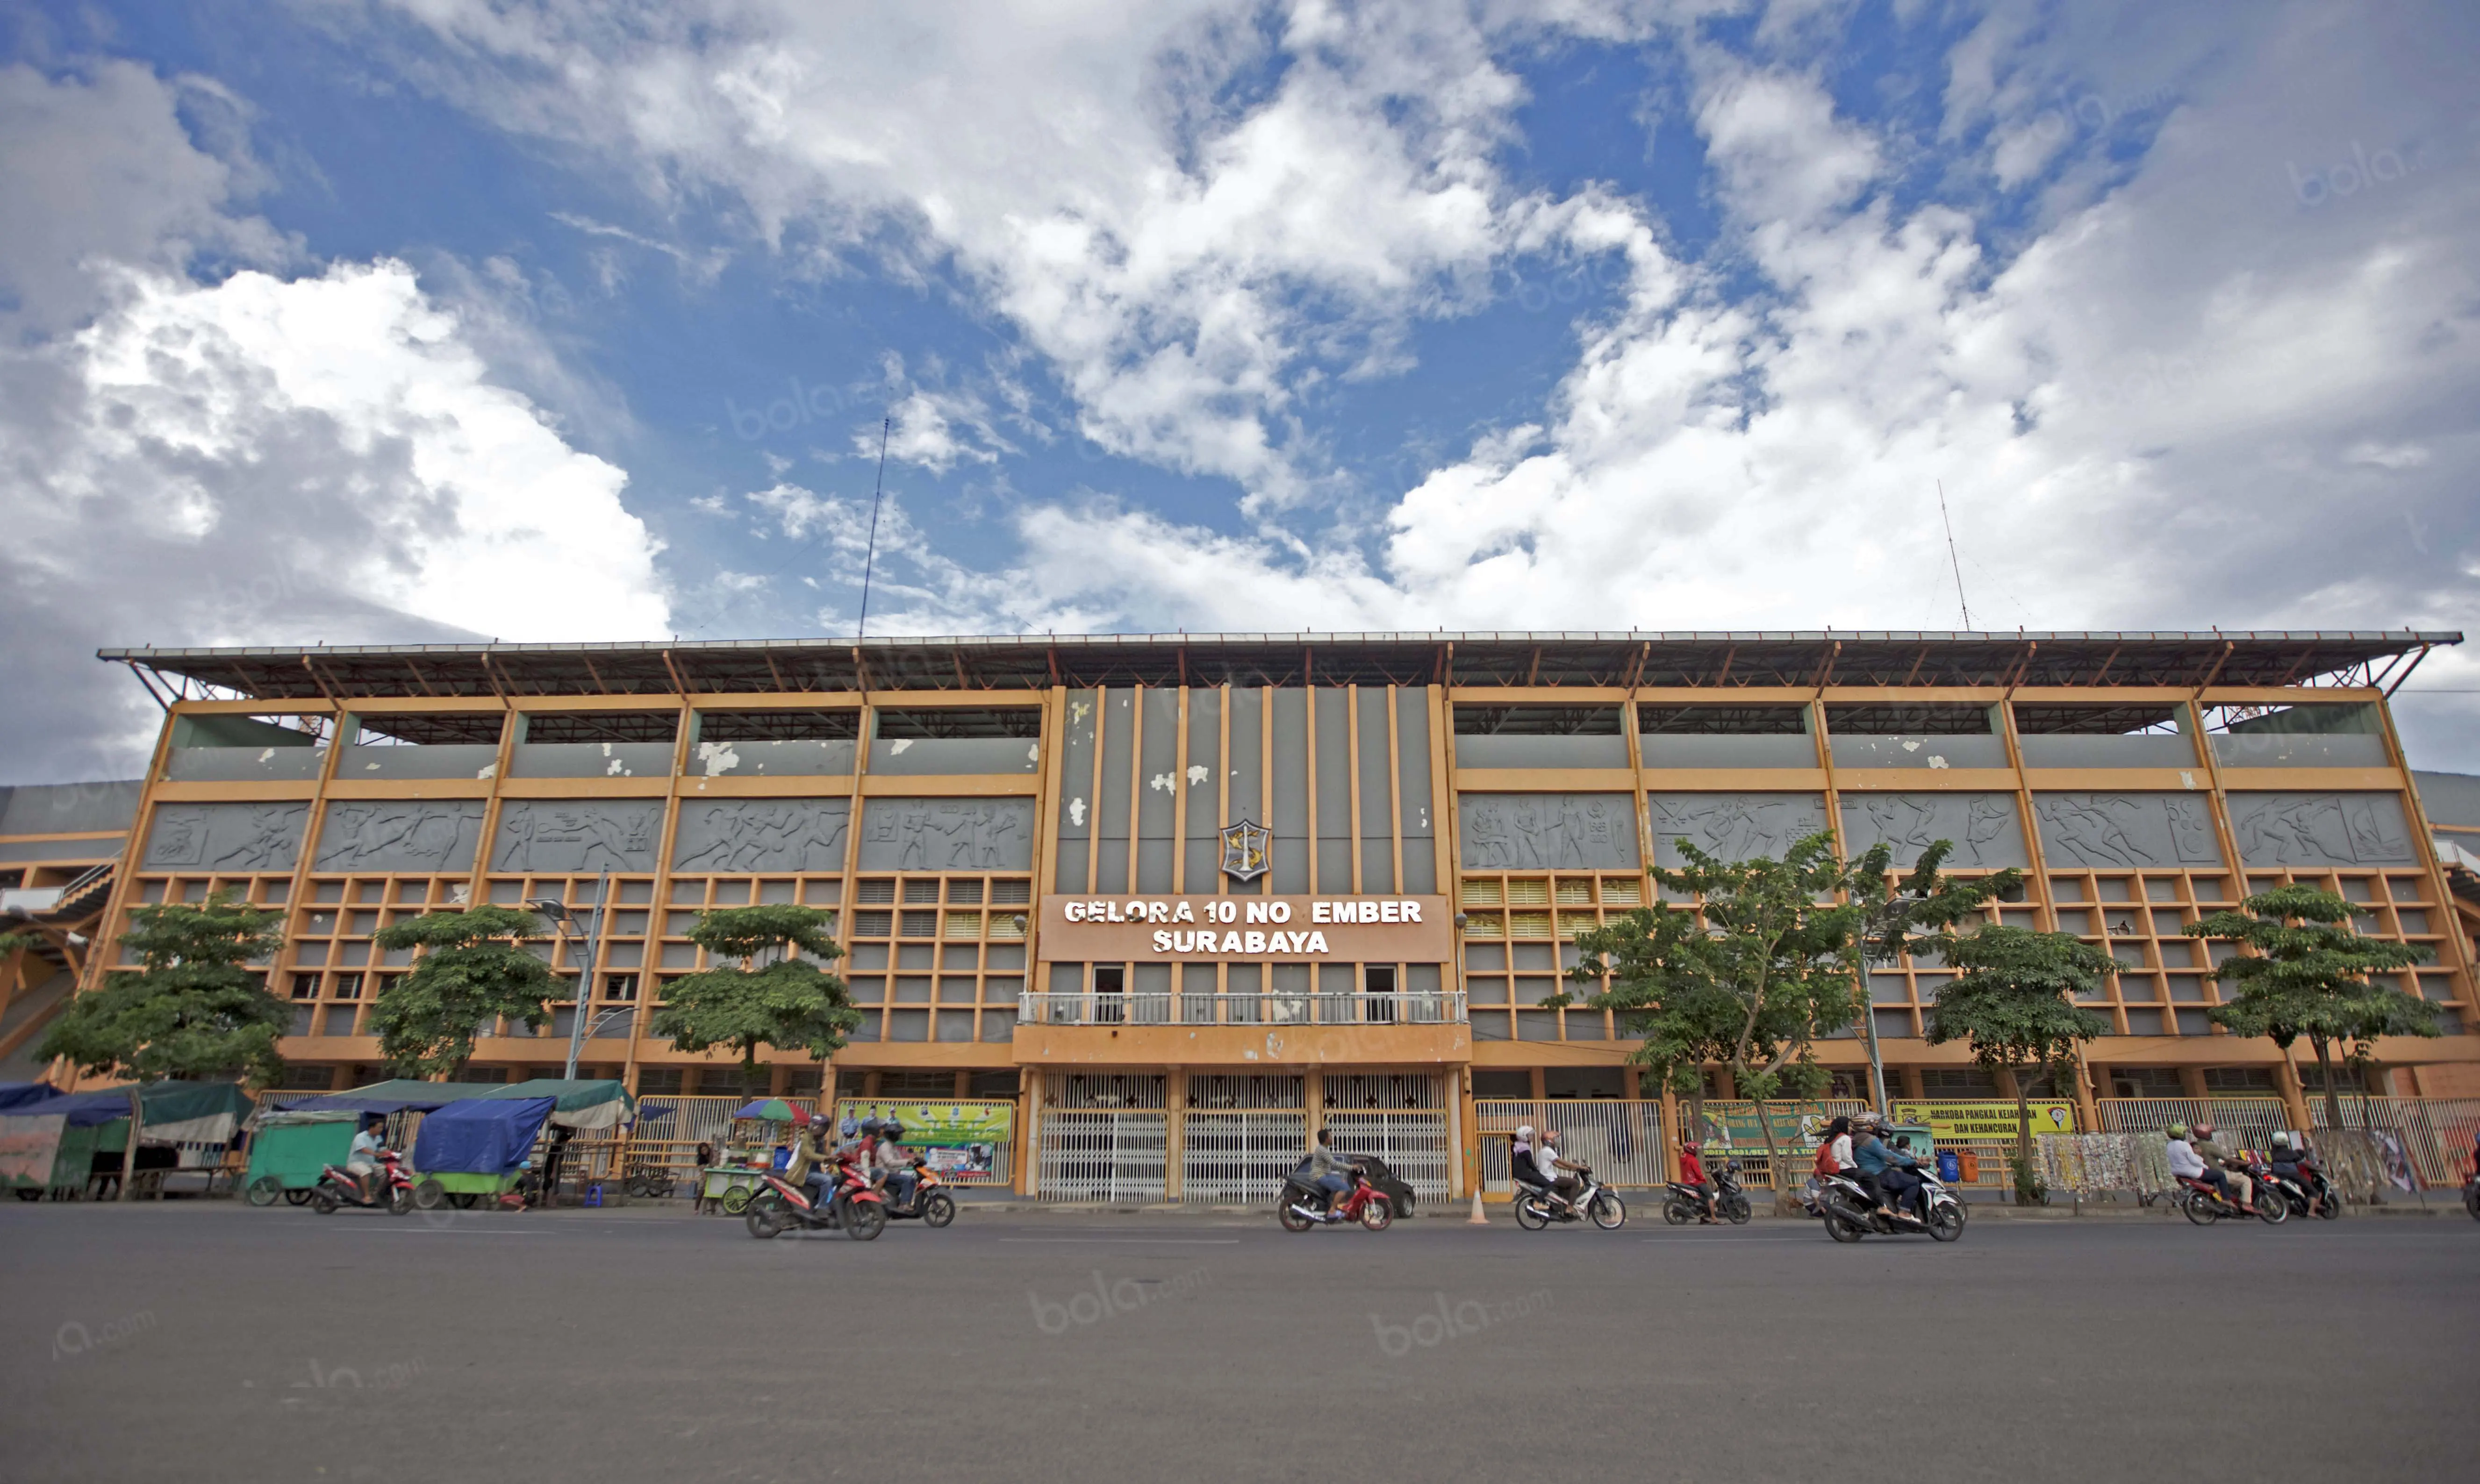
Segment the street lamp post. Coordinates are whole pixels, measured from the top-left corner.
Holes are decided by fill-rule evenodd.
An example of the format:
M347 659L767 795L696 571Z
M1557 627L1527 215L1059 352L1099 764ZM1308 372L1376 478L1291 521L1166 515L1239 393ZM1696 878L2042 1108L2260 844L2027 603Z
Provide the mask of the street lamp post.
M593 1008L592 997L610 908L610 874L607 869L600 876L591 936L586 938L586 954L581 976L573 1014L563 1080L575 1080L582 1044L588 1033L587 1018ZM573 941L570 934L576 931L575 915L564 903L542 898L527 905L555 923L564 941Z

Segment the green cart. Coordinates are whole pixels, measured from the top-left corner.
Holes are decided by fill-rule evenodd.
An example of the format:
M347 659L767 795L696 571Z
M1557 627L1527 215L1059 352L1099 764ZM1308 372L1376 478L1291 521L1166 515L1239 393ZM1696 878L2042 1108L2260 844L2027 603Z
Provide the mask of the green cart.
M535 1203L526 1184L531 1170L522 1168L503 1174L447 1170L417 1171L413 1198L416 1208L426 1212L448 1206L466 1211L481 1205L501 1206L506 1193L515 1191L526 1197L521 1204L529 1208Z
M346 1164L363 1115L359 1112L337 1110L265 1114L249 1143L249 1164L244 1187L246 1203L259 1207L272 1206L279 1197L296 1206L306 1204L325 1166Z
M86 1191L101 1131L99 1126L54 1128L49 1120L0 1118L0 1142L13 1158L0 1160L0 1186L12 1190L20 1200L38 1201L48 1192L55 1200L75 1199Z

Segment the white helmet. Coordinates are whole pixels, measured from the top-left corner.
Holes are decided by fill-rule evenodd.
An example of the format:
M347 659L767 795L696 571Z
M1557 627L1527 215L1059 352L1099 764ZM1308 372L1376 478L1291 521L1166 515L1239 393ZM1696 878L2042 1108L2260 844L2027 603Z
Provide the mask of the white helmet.
M1516 1132L1516 1138L1530 1141L1535 1136L1535 1129L1530 1125L1522 1125Z

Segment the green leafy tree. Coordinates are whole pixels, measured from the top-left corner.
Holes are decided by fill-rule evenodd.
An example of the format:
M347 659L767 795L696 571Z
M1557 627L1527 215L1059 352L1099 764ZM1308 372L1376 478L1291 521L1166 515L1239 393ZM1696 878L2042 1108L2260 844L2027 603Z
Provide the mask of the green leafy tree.
M2101 993L2115 966L2110 955L2072 935L1993 924L1965 936L1940 939L1937 952L1960 974L1940 987L1925 1021L1925 1038L1931 1045L1965 1040L1980 1066L2014 1073L2018 1113L2018 1139L2013 1163L2018 1204L2030 1204L2040 1191L2032 1164L2027 1073L2038 1065L2062 1085L2075 1075L2079 1045L2107 1032L2107 1020L2072 1003L2076 996Z
M1944 874L1941 865L1953 849L1952 841L1940 839L1923 851L1911 871L1898 879L1893 872L1893 848L1881 841L1851 861L1842 885L1846 902L1857 909L1859 918L1848 948L1854 978L1865 984L1867 969L1894 966L1908 953L1927 946L1928 939L1981 912L1986 903L2020 888L2024 873L2012 867L1979 878L1956 878ZM1862 1022L1871 1050L1872 1100L1881 1110L1889 1105L1877 1056L1874 1015L1864 1011Z
M543 920L531 911L489 905L431 913L382 928L375 940L388 951L421 950L411 968L379 993L371 1016L384 1061L400 1076L426 1078L447 1072L470 1059L478 1029L504 1015L537 1030L552 1018L547 1002L566 989L543 958L524 945L546 934Z
M842 952L829 934L833 913L788 904L706 911L689 936L715 959L736 959L736 964L685 976L668 985L665 1004L653 1019L653 1030L685 1053L698 1054L719 1046L738 1052L744 1071L755 1072L759 1048L804 1049L823 1062L843 1045L862 1018L849 1005L844 981L808 960L834 961Z
M2435 1007L2395 987L2372 982L2370 975L2408 967L2433 957L2428 947L2365 937L2350 927L2353 908L2343 898L2295 883L2246 898L2237 909L2216 913L2183 929L2189 936L2235 940L2254 951L2217 965L2210 976L2236 992L2229 1002L2210 1011L2211 1018L2239 1036L2265 1036L2286 1049L2303 1036L2309 1039L2321 1070L2331 1127L2344 1127L2331 1055L2338 1044L2353 1067L2367 1064L2380 1036L2440 1036Z
M290 1013L245 964L268 958L278 945L280 914L232 901L220 891L201 905L169 904L136 908L121 942L135 954L142 967L109 973L98 990L72 998L47 1030L36 1053L41 1059L66 1058L84 1074L117 1071L142 1083L164 1079L239 1076L264 1085L277 1079L284 1065L275 1049Z
M1580 935L1581 961L1569 976L1583 982L1615 974L1611 989L1588 1002L1643 1017L1647 1035L1638 1057L1679 1075L1690 1054L1718 1049L1741 1095L1752 1099L1776 1180L1778 1207L1794 1200L1766 1100L1821 1095L1828 1079L1812 1055L1813 1040L1848 1025L1858 1011L1857 987L1847 951L1860 919L1856 908L1833 900L1846 876L1829 834L1819 833L1796 842L1783 857L1725 862L1682 840L1683 868L1653 867L1649 873L1664 891L1692 907L1655 906L1635 911L1593 935ZM1660 946L1616 964L1597 940L1615 934L1609 947L1627 950L1631 934ZM1687 925L1664 919L1666 913L1690 919Z

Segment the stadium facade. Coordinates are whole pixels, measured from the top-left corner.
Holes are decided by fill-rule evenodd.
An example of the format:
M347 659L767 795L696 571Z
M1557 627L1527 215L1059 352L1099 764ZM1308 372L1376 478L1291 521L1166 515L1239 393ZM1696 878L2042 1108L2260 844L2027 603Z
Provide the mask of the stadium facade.
M1744 632L1033 637L617 645L111 651L167 707L162 734L126 828L20 832L18 892L77 895L106 944L133 907L228 890L287 913L270 985L296 1008L284 1052L297 1085L343 1087L380 1076L367 1014L401 959L371 941L385 922L466 902L593 904L607 871L613 894L585 1000L584 1069L654 1094L837 1091L888 1099L1016 1098L1020 1190L1194 1199L1313 1120L1345 1117L1435 1189L1466 1190L1476 1100L1651 1099L1606 1012L1546 1007L1580 932L1647 901L1647 863L1677 863L1680 841L1739 858L1829 830L1847 852L1887 842L1901 864L1945 838L1961 872L2024 867L2029 884L1992 919L2082 934L2120 961L2075 1101L2246 1093L2302 1099L2300 1058L2212 1026L2209 949L2179 930L2254 888L2307 880L2364 904L2363 931L2428 945L2436 959L2401 982L2443 1009L2449 1036L2382 1044L2379 1091L2467 1092L2480 1070L2471 964L2452 883L2456 855L2430 832L2385 697L2444 633L1916 633ZM645 1033L667 982L703 964L685 934L703 908L770 901L833 908L864 1030L832 1064L776 1052L754 1086L725 1058L685 1056ZM1873 1044L1897 1097L2011 1097L2013 1087L1921 1036L1943 969L1909 961L1872 974L1867 1020L1820 1047L1845 1092L1861 1092ZM580 1006L572 1000L544 1036L486 1026L466 1079L557 1074ZM577 985L587 941L543 945ZM65 958L90 985L114 959L108 948ZM45 839L116 857L40 863Z

